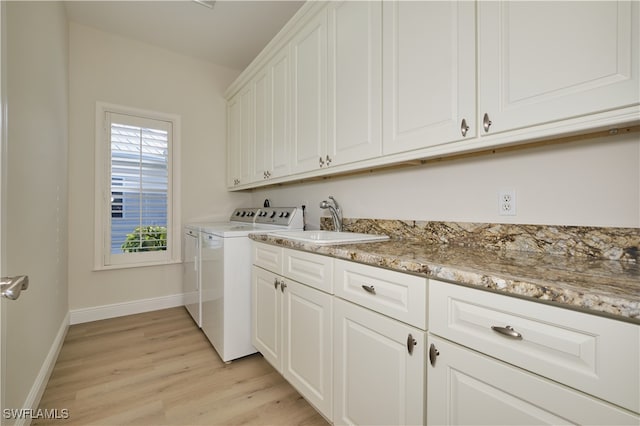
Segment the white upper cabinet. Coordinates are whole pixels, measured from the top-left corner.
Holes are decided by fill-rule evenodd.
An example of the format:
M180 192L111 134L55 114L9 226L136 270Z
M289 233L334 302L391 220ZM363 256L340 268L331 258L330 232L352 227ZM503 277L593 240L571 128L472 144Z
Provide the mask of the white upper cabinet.
M474 137L476 133L475 116L476 89L475 84L476 59L475 36L475 2L436 1L402 2L383 2L383 30L384 56L383 61L384 131L383 154L391 154Z
M288 125L289 113L289 61L288 48L286 46L262 69L257 73L253 80L255 125L255 138L253 142L254 157L250 167L250 182L256 182L271 178L282 176L288 173L289 157L288 159L289 133Z
M480 133L486 135L630 106L638 105L640 97L639 74L640 50L638 29L639 3L635 1L567 2L504 2L479 2L479 107ZM487 114L488 131L481 124Z
M271 167L272 160L271 159L273 143L272 130L272 111L271 104L272 98L271 75L270 68L266 67L259 72L256 76L253 83L254 94L255 136L252 142L254 155L253 160L250 165L250 181L255 182L263 179L267 179L267 172Z
M239 183L239 179L242 157L240 149L240 108L239 95L236 95L227 102L227 185L230 189Z
M271 106L272 129L271 133L272 139L271 162L267 164L270 166L270 177L279 177L289 174L289 160L290 128L289 124L290 114L290 71L289 50L287 45L272 61L270 65L272 94Z
M291 52L292 72L291 79L292 85L291 102L292 134L290 164L292 173L302 172L317 169L325 163L326 149L326 93L327 27L327 12L324 8L308 22L294 37L290 45Z
M327 148L325 156L329 155L329 166L354 162L381 155L382 101L381 103L382 5L381 1L339 1L330 3L328 7L328 81L327 120Z
M328 2L308 1L228 91L228 187L237 190L330 174L364 170L399 163L547 139L640 124L640 1L365 1L340 0Z
M254 112L253 85L248 85L229 101L227 110L228 112L227 130L228 138L228 170L227 174L229 187L236 186L250 182L251 178L250 165L253 160L252 146L254 138Z

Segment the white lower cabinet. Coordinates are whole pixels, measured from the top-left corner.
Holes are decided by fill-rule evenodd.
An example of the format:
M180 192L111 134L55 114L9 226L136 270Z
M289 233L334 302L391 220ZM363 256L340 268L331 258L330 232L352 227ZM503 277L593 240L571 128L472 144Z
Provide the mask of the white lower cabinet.
M426 336L424 331L343 300L336 298L334 302L334 327L335 349L334 378L334 424L385 425L410 425L425 424L425 402Z
M327 418L332 419L333 388L332 377L333 338L332 333L332 316L333 296L291 280L285 279L280 284L285 287L282 293L283 299L283 360L282 374L297 390Z
M427 408L427 423L435 425L548 425L571 424L618 425L639 425L638 416L621 408L503 362L430 334L428 340L431 364L428 369Z
M275 367L278 371L282 371L282 299L279 288L279 276L273 273L254 266L252 266L252 345L262 354L267 361Z
M640 425L640 326L633 324L440 281L305 252L254 243L252 286L252 343L277 370L322 414L336 425L452 425L467 424L506 425L561 424Z
M332 318L333 296L253 265L252 280L252 309L253 313L252 342L255 347L300 393L309 402L328 419L332 418L333 389L332 378L332 355L333 351Z

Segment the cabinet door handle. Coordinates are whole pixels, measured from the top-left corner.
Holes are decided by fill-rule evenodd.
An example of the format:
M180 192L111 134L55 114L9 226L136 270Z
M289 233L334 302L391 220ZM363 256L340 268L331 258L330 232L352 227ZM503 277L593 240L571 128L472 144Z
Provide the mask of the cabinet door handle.
M330 158L327 154L326 156L326 165L328 166L330 165L332 161L331 156Z
M278 288L279 282L278 278L275 278L274 281L274 287L277 291Z
M429 357L430 363L434 368L435 366L436 360L439 355L439 352L433 343L430 346L429 353Z
M364 283L361 287L367 292L375 295L376 293L374 286L370 285L364 285Z
M469 129L469 125L467 124L466 119L463 118L461 124L461 128L460 128L462 136L465 138Z
M414 347L417 345L417 341L413 338L411 334L408 334L407 341L407 349L409 354L412 355Z
M512 339L518 340L522 340L522 334L514 330L511 326L507 325L506 327L492 326L491 329L500 334Z
M492 121L490 119L488 115L488 113L485 113L483 117L483 127L485 132L488 132L491 125L492 125Z
M322 157L319 157L319 167L321 167L321 169L324 165L324 161Z
M282 293L284 293L284 291L287 286L287 285L283 280L281 281L280 282L280 288Z

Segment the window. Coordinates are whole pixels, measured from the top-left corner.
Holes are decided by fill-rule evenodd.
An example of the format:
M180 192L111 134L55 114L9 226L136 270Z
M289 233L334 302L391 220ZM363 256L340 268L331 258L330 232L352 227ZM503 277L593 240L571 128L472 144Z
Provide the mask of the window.
M96 110L96 240L96 269L130 266L142 266L180 261L179 205L174 188L178 188L177 171L179 118L176 116L113 105L98 103Z

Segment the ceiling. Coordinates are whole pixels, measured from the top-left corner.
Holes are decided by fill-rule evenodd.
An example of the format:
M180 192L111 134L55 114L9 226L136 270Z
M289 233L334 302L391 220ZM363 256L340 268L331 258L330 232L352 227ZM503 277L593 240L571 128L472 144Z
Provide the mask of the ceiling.
M184 54L238 70L243 70L296 12L305 1L279 1L259 0L255 1L235 0L218 0L212 9L190 0L166 1L147 0L145 1L66 1L65 6L69 20L105 31L141 41Z

